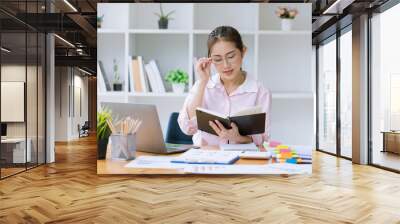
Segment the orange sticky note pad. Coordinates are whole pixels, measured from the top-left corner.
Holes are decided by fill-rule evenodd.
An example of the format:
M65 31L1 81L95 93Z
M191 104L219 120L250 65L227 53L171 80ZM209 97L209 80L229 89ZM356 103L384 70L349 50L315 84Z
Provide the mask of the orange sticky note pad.
M281 158L291 158L292 157L292 153L288 152L290 153L281 153Z

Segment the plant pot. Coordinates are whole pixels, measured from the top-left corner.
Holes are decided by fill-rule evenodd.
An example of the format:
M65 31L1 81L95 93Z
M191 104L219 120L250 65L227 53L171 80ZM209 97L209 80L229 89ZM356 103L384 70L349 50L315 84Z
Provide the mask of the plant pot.
M162 19L161 19L158 21L159 29L168 29L168 20Z
M281 30L284 31L290 31L292 28L292 20L294 19L281 19Z
M122 83L114 83L113 86L113 90L116 91L122 91Z
M184 92L185 88L185 84L183 83L173 83L172 86L173 92L179 94L185 93Z
M101 28L102 21L101 23L101 21L97 21L97 28Z
M98 148L98 159L104 159L106 158L107 150L107 149L109 138L107 137L108 138L98 140L97 142Z

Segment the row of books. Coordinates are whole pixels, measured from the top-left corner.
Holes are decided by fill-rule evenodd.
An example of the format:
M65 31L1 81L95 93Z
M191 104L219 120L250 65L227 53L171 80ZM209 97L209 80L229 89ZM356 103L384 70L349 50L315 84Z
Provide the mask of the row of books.
M164 93L166 92L162 77L155 60L150 60L146 65L141 56L134 56L131 61L128 67L128 72L129 92L147 92Z
M165 93L166 89L163 82L163 77L159 69L155 60L151 60L147 63L145 63L142 56L132 56L131 60L128 66L128 92L144 92ZM107 75L105 71L103 62L99 59L97 66L98 76L98 91L100 92L113 91L112 84L109 80ZM197 61L197 58L193 58L193 69L195 72L195 65ZM197 79L196 73L193 82Z
M134 56L130 62L128 69L128 84L129 92L149 92L164 93L166 92L162 77L155 60L150 60L149 63L145 64L141 56ZM113 91L112 84L109 80L109 77L105 71L103 62L99 59L97 66L98 76L98 91L100 92Z

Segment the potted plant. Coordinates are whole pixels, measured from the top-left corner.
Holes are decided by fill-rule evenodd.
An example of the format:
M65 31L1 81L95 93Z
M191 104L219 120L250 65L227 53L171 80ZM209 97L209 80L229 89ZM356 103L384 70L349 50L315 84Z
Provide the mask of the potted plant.
M103 21L104 15L100 16L102 17L97 16L97 28L101 28L101 25Z
M113 61L114 65L113 66L114 75L113 88L114 91L122 91L122 82L121 82L117 63L115 58Z
M112 119L111 112L110 110L106 108L102 108L102 110L98 112L97 113L97 137L98 155L98 159L105 159L107 150L108 140L109 142L109 137L111 134L111 130L109 126L108 125L107 120L111 120Z
M280 7L276 10L276 14L281 18L281 28L283 31L287 31L291 30L292 22L292 20L296 17L298 13L297 9L292 9L285 7Z
M155 13L159 18L158 22L159 28L160 29L168 29L168 21L174 19L169 16L171 15L176 11L174 10L166 14L165 15L161 4L160 2L160 13Z
M188 82L188 74L184 71L180 69L175 69L177 70L172 70L168 72L165 78L166 81L172 84L173 92L176 93L183 93L185 89L185 86Z

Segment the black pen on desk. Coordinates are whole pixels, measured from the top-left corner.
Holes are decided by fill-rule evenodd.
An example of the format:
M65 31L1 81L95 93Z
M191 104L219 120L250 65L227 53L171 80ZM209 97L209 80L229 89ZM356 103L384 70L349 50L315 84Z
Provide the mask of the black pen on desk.
M302 162L298 162L295 164L312 164L312 161L300 161Z

